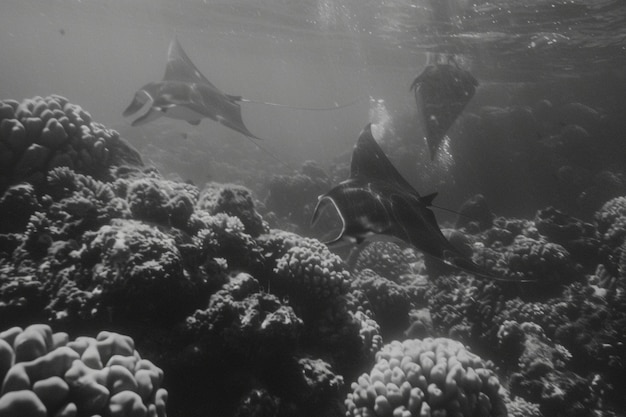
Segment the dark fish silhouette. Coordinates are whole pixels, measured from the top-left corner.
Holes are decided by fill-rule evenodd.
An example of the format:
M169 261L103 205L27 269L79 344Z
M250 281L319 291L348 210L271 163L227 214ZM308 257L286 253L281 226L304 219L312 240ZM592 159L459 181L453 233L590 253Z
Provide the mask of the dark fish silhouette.
M206 79L189 58L175 38L171 43L168 52L168 60L164 77L162 81L147 84L137 91L131 103L122 114L127 117L137 113L148 103L150 107L147 112L132 122L133 126L144 124L163 116L186 121L193 125L198 125L203 118L209 118L222 124L251 138L260 139L249 131L243 122L239 103L243 97L225 94Z
M381 235L403 241L427 254L452 265L489 278L495 278L490 276L449 242L443 234L430 207L437 193L421 196L401 175L390 162L372 135L370 123L362 132L353 151L350 177L318 198L318 202L313 212L312 223L316 222L323 204L328 201L334 205L341 218L343 226L338 238L326 243L331 244L346 241L359 244L368 239Z
M425 123L427 143L430 151L431 159L435 157L440 144L449 129L474 95L479 82L467 71L462 69L455 64L446 63L427 66L421 74L415 78L410 88L414 91L418 110L422 115Z

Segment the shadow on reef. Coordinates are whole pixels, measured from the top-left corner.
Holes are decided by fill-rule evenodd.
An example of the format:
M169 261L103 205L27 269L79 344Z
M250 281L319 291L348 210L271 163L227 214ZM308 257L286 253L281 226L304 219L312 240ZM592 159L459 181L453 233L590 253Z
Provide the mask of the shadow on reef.
M513 279L537 279L532 283L504 283L481 280L436 263L411 249L386 242L371 243L357 258L352 269L317 239L268 226L289 223L303 231L298 209L315 204L317 189L331 180L310 162L302 170L307 187L294 186L286 178L269 180L279 184L263 205L242 185L210 183L203 187L165 179L154 169L141 166L136 151L123 147L96 172L79 162L89 151L89 146L70 139L59 148L71 156L62 163L33 165L33 170L4 171L5 190L0 197L0 329L23 328L37 355L0 355L0 372L16 373L34 366L31 362L60 348L86 376L114 372L94 359L98 342L114 332L126 355L141 356L163 372L163 379L148 396L145 376L126 379L122 397L96 386L104 404L120 404L120 415L155 405L163 417L165 398L169 416L233 415L238 417L401 416L463 415L468 416L589 416L624 409L626 345L622 331L626 322L626 196L608 200L587 223L551 206L538 211L533 219L502 218L489 211L488 198L475 197L461 208L477 221L460 220L456 228L444 231L451 241L473 254L474 260L496 274ZM64 126L60 108L75 108L58 97L1 103L0 144L26 150L43 140L38 136L20 136L16 110L40 103L36 114L53 116ZM43 413L71 403L86 416L85 397L71 388L68 403L49 405L37 377L37 384L5 385L0 396L0 414L25 402L44 405ZM0 352L18 352L17 329L0 334ZM46 358L55 370L53 382L68 379L68 367L56 367L56 354ZM70 351L78 345L68 340L85 341L79 362ZM98 125L82 116L84 133ZM102 127L110 138L116 134Z

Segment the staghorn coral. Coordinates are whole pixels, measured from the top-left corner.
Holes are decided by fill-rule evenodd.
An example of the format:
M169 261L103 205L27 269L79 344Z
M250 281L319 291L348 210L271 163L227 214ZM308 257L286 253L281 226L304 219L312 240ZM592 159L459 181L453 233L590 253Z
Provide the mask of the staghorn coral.
M24 100L20 103L14 100L3 100L0 104L0 152L2 156L0 174L0 191L6 189L9 185L24 181L38 185L44 182L47 172L56 167L64 166L99 179L110 179L108 170L110 166L127 164L142 165L140 155L116 132L94 122L88 113L62 96L52 95L44 98L39 96Z
M204 210L213 215L220 213L224 213L230 216L238 217L244 226L246 233L255 238L264 233L268 232L269 228L255 208L255 204L249 189L239 185L210 183L205 186L201 193L196 206L197 209Z
M367 416L374 415L382 417L401 416L461 415L466 416L507 416L503 396L503 391L497 378L486 362L476 355L471 353L459 342L444 338L410 339L402 342L394 341L384 346L376 355L377 363L369 373L363 373L351 387L353 393L349 393L345 402L348 416Z
M105 331L99 333L96 338L80 337L70 342L67 333L54 333L48 325L36 324L23 329L15 327L0 333L0 377L3 381L0 396L0 416L28 415L44 417L48 415L68 416L79 415L143 416L166 417L167 391L161 387L164 373L150 361L143 359L135 349L133 338Z

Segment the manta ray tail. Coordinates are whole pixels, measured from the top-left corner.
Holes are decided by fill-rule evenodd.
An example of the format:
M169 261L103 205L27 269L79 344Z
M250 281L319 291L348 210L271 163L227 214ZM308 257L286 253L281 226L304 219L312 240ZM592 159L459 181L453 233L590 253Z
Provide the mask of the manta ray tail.
M252 143L260 150L269 156L277 162L289 169L293 170L297 170L297 168L286 162L277 157L276 155L256 141L252 137L245 135L243 136ZM259 139L261 138L258 138L254 137L254 138Z
M335 103L332 107L307 107L295 106L284 104L262 101L253 100L240 97L235 97L238 101L246 103L257 104L263 104L277 107L293 109L297 110L316 111L329 111L342 108L348 107L366 99L369 100L372 98L368 96L362 96L348 102L340 104Z
M537 280L510 278L496 276L492 274L484 268L477 264L472 260L468 258L460 256L454 256L454 255L443 261L452 266L463 270L476 276L494 281L516 283L536 282Z

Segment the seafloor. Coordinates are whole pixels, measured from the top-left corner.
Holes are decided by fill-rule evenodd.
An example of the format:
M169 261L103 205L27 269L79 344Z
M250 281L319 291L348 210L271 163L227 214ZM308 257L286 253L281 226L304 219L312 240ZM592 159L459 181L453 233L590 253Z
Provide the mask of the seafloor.
M575 120L535 147L559 152L558 180L578 204L581 219L549 205L537 211L533 218L503 218L489 211L488 197L477 195L459 208L463 214L446 235L495 276L506 277L508 282L477 278L389 242L374 242L360 253L351 267L319 241L302 235L316 197L344 178L335 178L310 161L295 175L273 177L264 202L242 185L208 183L202 190L190 183L173 181L144 166L140 154L117 133L93 121L87 112L60 96L0 101L0 331L0 416L235 416L239 417L306 416L420 417L435 416L621 416L626 406L626 244L626 193L621 174L588 166L583 171L576 168L600 121L592 109L576 104L565 110ZM536 109L490 109L467 120L468 126L480 126L475 138L490 140L485 127L495 121L528 120ZM503 143L501 148L511 152L512 143Z

